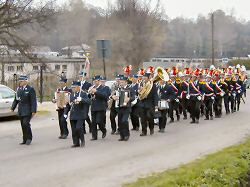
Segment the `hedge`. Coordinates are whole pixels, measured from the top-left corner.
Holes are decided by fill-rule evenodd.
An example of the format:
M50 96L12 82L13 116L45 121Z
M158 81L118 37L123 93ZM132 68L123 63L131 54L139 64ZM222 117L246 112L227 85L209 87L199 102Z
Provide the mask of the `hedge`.
M130 184L126 184L123 186L130 187L194 187L239 187L237 186L244 187L249 186L248 181L249 183L250 159L250 140L245 142L245 143L225 149L219 152L205 157L194 162L180 167L176 169L166 171L162 173L154 174L153 175L143 179L139 179L137 182Z

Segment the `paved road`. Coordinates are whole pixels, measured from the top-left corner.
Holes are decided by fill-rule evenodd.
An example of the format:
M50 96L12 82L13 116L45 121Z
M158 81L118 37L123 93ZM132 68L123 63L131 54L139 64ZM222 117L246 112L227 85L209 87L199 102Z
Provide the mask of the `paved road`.
M241 111L228 116L210 121L201 121L199 125L192 125L187 121L182 121L167 126L167 132L163 134L156 133L154 136L139 137L139 132L132 132L130 141L126 142L118 142L118 136L114 136L108 135L106 139L93 142L89 142L90 134L86 138L86 148L82 149L74 149L70 148L72 142L70 138L66 140L57 140L58 132L57 120L54 120L56 113L54 112L46 116L37 116L32 122L34 140L31 146L21 146L17 144L21 141L21 129L18 121L14 120L4 121L0 121L0 186L19 186L23 187L30 186L34 187L39 186L60 187L83 187L116 187L122 184L136 180L139 177L145 176L153 172L162 171L166 169L176 167L181 164L189 162L203 155L214 152L228 146L232 145L241 141L250 134L250 102L248 98L247 104L242 105ZM48 105L43 105L43 109L52 108Z

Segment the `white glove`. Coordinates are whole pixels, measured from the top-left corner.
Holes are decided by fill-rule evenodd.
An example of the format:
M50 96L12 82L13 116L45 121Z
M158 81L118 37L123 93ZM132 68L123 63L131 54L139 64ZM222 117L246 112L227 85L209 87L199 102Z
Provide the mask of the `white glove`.
M211 97L212 100L214 100L214 97Z
M63 115L66 120L68 116L65 114Z
M226 94L223 92L219 94L221 95L220 96L222 97Z
M238 91L239 95L241 92L239 89Z
M81 97L77 97L76 101L79 102L83 99Z
M197 98L200 102L202 98L201 96L197 96Z
M178 104L179 100L177 97L175 100Z
M186 99L190 99L190 95L186 95Z

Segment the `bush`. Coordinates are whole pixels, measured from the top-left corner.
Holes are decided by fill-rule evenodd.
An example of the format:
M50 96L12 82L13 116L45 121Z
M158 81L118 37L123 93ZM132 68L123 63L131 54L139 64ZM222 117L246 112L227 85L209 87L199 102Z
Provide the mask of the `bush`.
M250 70L250 59L248 60L234 60L229 63L230 65L235 66L238 64L243 65L245 66L247 70Z
M248 174L250 167L250 139L246 143L228 148L199 160L176 169L157 174L144 179L140 179L136 182L132 184L128 184L124 186L131 187L136 187L140 186L147 187L176 187L180 186L191 187L216 187L229 186L227 187L241 186L246 187L249 179Z

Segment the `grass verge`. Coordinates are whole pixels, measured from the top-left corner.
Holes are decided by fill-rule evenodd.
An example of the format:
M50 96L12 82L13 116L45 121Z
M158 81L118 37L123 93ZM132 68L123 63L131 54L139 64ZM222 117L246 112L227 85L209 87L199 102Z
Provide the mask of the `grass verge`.
M250 177L249 173L250 169L250 138L247 141L239 145L233 146L225 149L217 153L209 155L203 158L186 165L181 166L176 169L170 170L160 173L153 174L153 175L146 178L139 179L137 182L130 184L125 184L124 187L189 187L245 187L250 186L249 181Z

